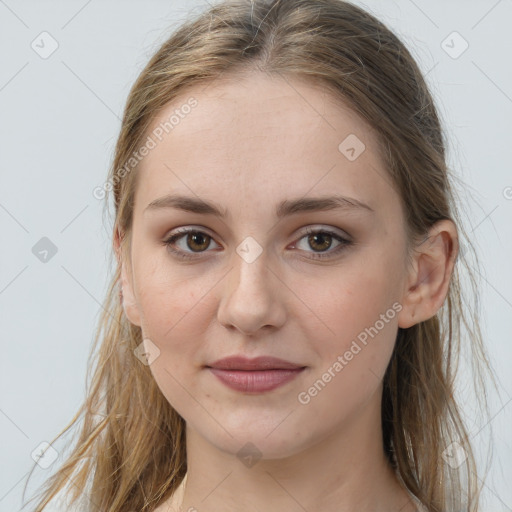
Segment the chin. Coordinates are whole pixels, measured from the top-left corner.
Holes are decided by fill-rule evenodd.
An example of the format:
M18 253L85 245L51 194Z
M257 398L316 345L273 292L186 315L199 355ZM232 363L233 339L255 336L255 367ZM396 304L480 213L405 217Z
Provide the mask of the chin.
M314 443L311 434L312 429L297 426L287 420L283 421L287 414L280 413L279 417L274 418L258 419L248 415L236 422L222 421L226 430L219 426L215 431L210 430L204 431L200 428L195 430L210 443L219 449L242 460L246 456L251 456L255 459L265 459L269 460L282 459L295 455Z

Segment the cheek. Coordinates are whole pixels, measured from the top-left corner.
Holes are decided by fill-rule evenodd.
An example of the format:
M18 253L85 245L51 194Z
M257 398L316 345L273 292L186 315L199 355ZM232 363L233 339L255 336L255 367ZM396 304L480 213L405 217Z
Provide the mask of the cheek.
M393 307L385 276L367 273L331 282L327 292L313 294L310 289L310 303L319 305L315 311L322 320L324 326L320 331L318 321L302 323L301 330L308 333L309 344L316 356L316 361L297 398L300 409L311 418L318 418L324 426L319 429L338 424L360 411L370 399L378 400L375 394L381 386L381 382L392 353L396 337L398 312Z
M195 279L183 279L168 275L164 272L149 272L140 275L144 286L140 286L138 298L143 320L142 325L144 337L148 338L158 347L159 355L149 366L157 385L167 400L181 416L188 418L193 412L195 402L190 397L198 396L197 371L204 362L204 345L207 338L206 331L211 321L211 307L208 303L208 293L205 297L205 280Z
M209 321L205 308L207 303L207 298L202 298L205 292L200 283L195 284L190 281L181 281L174 279L154 279L146 281L144 287L140 289L139 302L142 313L144 335L152 339L164 351L172 352L177 356L182 356L193 352L196 345L201 341L201 337Z
M155 344L159 351L159 356L151 363L150 368L159 387L171 404L180 412L180 401L190 408L190 396L186 390L196 395L195 389L199 386L197 373L207 360L207 344L211 336L208 332L215 317L215 308L214 293L220 277L204 271L199 278L197 271L193 271L191 266L185 269L178 269L163 261L155 262L151 265L140 266L138 277L138 301L141 312L143 335Z
M190 327L189 315L195 308L200 307L200 301L209 285L204 280L194 279L189 279L190 272L186 272L171 263L165 249L152 250L140 250L140 253L134 259L134 267L136 279L136 295L143 322L144 335L165 344L169 338L176 338L175 333L180 330L180 324L186 323ZM192 327L197 324L192 323Z
M339 356L344 356L346 367L342 371L353 379L366 378L371 371L380 378L383 374L393 350L396 337L399 305L394 299L396 296L391 278L392 272L383 271L382 265L372 267L365 264L364 268L353 269L349 272L340 272L340 278L330 279L323 289L318 287L318 281L304 290L304 297L308 297L307 302L314 314L303 318L302 330L309 333L308 340L315 340L312 346L319 360L319 371L324 371L335 363Z

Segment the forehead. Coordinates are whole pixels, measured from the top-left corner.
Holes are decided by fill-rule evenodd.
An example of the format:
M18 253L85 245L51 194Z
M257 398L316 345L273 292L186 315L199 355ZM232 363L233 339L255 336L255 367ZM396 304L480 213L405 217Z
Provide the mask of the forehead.
M386 199L386 194L394 194L378 148L376 135L368 124L330 91L318 84L295 78L270 77L262 72L219 79L190 87L158 113L146 134L153 139L154 146L140 163L136 207L141 210L150 201L165 193L178 192L192 194L207 198L215 198L216 202L231 201L237 196L239 200L276 202L289 196L308 195L308 191L322 195L333 191L375 204Z

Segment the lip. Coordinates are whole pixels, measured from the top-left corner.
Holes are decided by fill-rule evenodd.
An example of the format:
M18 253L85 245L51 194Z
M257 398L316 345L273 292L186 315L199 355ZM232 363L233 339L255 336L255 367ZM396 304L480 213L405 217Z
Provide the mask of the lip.
M270 391L283 385L297 377L306 367L281 359L273 357L263 356L251 359L241 356L231 356L214 362L206 367L209 371L225 385L234 390L247 393L260 393Z
M224 370L243 370L247 371L254 370L295 370L305 367L279 358L268 356L262 356L254 358L249 358L242 356L230 356L218 360L206 366L209 367Z
M215 375L223 384L234 390L247 393L260 393L273 390L283 385L298 376L305 368L301 368L285 370L281 369L273 370L226 370L208 367L209 371Z

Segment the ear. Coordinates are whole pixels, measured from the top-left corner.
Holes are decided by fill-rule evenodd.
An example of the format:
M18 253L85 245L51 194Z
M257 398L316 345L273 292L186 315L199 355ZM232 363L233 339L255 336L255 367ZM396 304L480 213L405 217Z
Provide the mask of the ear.
M121 269L120 277L121 281L121 295L122 305L126 316L131 323L141 327L141 322L140 313L135 296L133 285L133 278L130 255L130 239L116 227L114 230L113 243L114 250L116 254L118 265Z
M435 224L429 231L428 237L416 246L413 255L413 263L407 280L402 299L403 308L400 312L398 318L398 327L407 328L433 317L441 307L445 300L447 294L452 273L459 248L457 230L455 225L451 220L443 219Z

